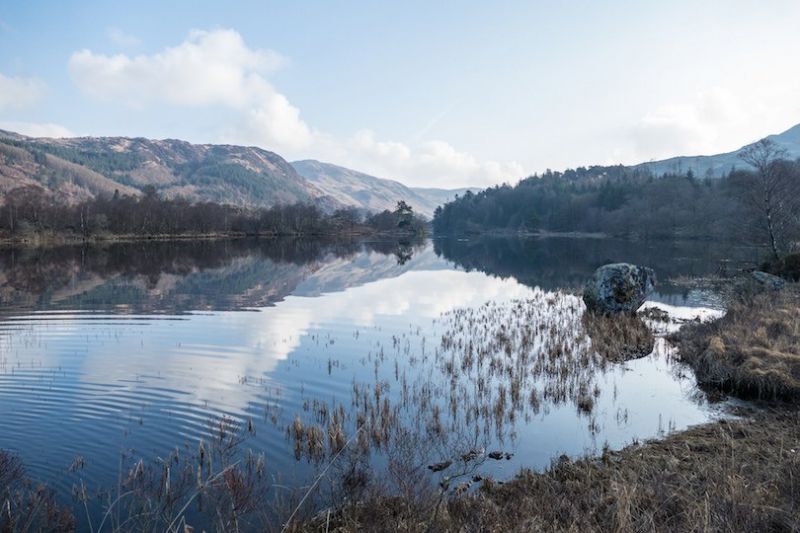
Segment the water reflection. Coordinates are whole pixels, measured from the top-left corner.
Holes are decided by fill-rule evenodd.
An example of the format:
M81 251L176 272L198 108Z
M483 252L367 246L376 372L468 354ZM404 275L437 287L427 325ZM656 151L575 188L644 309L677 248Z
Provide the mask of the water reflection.
M475 270L503 278L511 277L527 285L550 289L581 287L596 268L606 263L625 262L649 266L655 269L659 280L659 290L671 295L690 292L676 288L671 280L713 275L724 269L758 264L764 253L763 249L724 243L711 243L704 241L667 241L641 242L615 239L537 238L516 238L483 236L470 239L436 239L434 243L436 253L468 271Z
M355 279L356 271L348 271L341 286L399 273L414 268L414 264L404 266L424 244L392 241L364 242L285 239L259 240L242 239L227 241L199 241L119 243L81 247L7 249L0 251L0 305L5 311L16 308L47 309L107 309L115 312L176 313L195 310L231 310L272 305L294 291L299 283L332 262L347 263L357 257L363 259L362 280ZM381 271L372 270L370 261L380 264Z
M594 350L583 321L580 299L554 289L573 286L598 262L594 241L583 245L541 241L526 244L264 241L148 243L1 252L0 257L0 425L5 428L0 446L20 452L35 476L49 481L66 493L79 481L112 486L119 472L121 451L129 458L162 456L174 447L208 437L208 419L226 415L252 428L251 446L266 456L266 469L287 488L303 486L323 459L347 446L348 454L336 466L339 482L389 472L397 491L410 490L422 483L471 478L475 474L506 477L522 466L545 466L554 455L594 450L606 443L614 446L706 420L715 413L697 394L693 379L671 360L669 346L659 337L652 355L631 362L613 363ZM661 279L714 271L715 255L708 253L704 263L651 255ZM670 304L689 318L698 313L671 300ZM86 459L81 471L68 471L77 455ZM697 306L705 302L701 292L692 294ZM611 248L609 258L624 260Z

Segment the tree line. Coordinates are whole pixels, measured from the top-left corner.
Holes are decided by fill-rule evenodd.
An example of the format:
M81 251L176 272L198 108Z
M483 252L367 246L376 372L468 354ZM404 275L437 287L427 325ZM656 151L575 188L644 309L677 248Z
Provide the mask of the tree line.
M735 170L720 179L697 179L691 172L655 177L646 170L619 166L597 166L531 176L512 186L504 184L476 193L469 192L436 210L433 221L434 232L457 234L512 231L517 232L598 232L621 237L648 239L727 239L769 246L774 256L784 253L800 240L800 161L787 161L783 150L766 138L745 149L739 156L750 168Z
M281 205L265 208L245 208L211 202L192 202L178 198L161 198L153 186L145 187L142 195L121 195L116 190L112 197L103 195L74 204L60 202L37 185L17 187L5 194L0 210L0 233L12 239L49 234L70 235L82 238L110 236L147 236L205 234L280 235L327 235L353 233L395 232L409 234L424 233L426 224L405 201L398 201L396 209L375 213L366 213L354 207L347 207L328 212L313 204L303 203Z

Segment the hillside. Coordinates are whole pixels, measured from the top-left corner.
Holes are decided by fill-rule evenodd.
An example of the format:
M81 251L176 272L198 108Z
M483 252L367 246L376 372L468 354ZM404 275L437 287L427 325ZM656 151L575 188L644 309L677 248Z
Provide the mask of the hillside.
M320 190L298 174L290 164L277 154L259 148L224 145L198 145L178 140L152 140L141 138L107 137L90 137L55 139L45 138L31 138L8 132L0 132L0 194L13 188L26 185L38 185L69 203L91 198L99 194L137 194L150 185L166 198L182 197L192 201L211 201L219 203L255 207L265 207L283 203L306 202L336 205Z
M748 145L737 150L721 154L705 156L684 156L658 161L643 163L633 167L640 169L646 169L656 176L662 176L666 174L684 174L691 170L696 177L703 178L718 178L724 176L734 169L742 169L746 167L738 156ZM773 141L780 147L786 150L788 159L793 160L800 158L800 123L782 133L768 136L767 138Z
M103 195L123 194L138 195L147 187L154 187L163 198L181 197L193 202L207 201L249 207L268 207L299 202L316 204L325 209L351 206L371 212L393 209L399 199L405 200L420 214L431 218L436 207L466 190L412 189L396 181L382 179L331 164L308 160L291 164L277 154L260 148L226 145L193 144L175 139L158 140L120 137L36 138L0 130L0 195L21 186L36 185L69 204Z
M381 211L385 209L393 209L398 200L403 199L413 207L415 211L427 217L431 217L436 207L452 200L456 194L463 194L467 189L452 190L429 188L413 188L396 181L379 178L353 170L335 165L312 160L304 160L291 163L298 173L338 202L347 205L359 207L372 211Z

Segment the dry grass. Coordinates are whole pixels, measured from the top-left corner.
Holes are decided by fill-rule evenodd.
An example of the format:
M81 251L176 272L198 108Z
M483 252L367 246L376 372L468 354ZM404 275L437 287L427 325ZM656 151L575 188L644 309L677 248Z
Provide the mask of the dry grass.
M558 460L544 473L524 471L505 485L488 481L474 494L450 497L437 506L421 506L396 498L379 498L346 507L333 515L324 514L296 529L310 531L570 531L800 531L800 420L797 412L777 411L757 415L745 420L727 420L698 427L660 440L631 446L619 452L607 452L600 457L572 462L565 457Z
M795 286L778 293L772 292L748 293L740 294L730 302L728 313L721 319L711 323L688 325L671 338L679 344L681 359L693 368L701 384L722 389L743 397L771 400L797 400L800 396L800 296Z
M36 484L26 478L24 467L18 458L0 449L0 532L52 532L75 531L75 521L70 511L56 503L54 493L43 485Z
M592 347L600 354L610 361L617 362L644 357L654 350L655 338L651 330L638 315L624 315L608 316L586 312L583 317L583 325L592 342Z
M73 487L74 507L68 508L56 502L54 491L26 479L21 461L16 457L0 450L0 532L30 532L73 531L77 529L97 532L162 531L173 533L194 531L192 524L199 523L209 526L209 531L272 531L275 514L269 506L281 503L266 497L272 485L266 474L264 456L241 448L250 430L226 417L209 422L209 440L200 442L196 450L177 447L167 456L150 461L123 457L123 461L129 465L126 472L121 471L117 487L89 489L83 481ZM100 514L89 512L99 507ZM81 509L87 514L81 517Z

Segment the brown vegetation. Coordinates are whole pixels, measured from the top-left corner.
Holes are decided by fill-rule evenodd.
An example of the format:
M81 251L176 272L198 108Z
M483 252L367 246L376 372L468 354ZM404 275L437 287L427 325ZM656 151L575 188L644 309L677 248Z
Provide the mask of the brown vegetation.
M793 287L780 292L758 292L750 295L746 289L731 300L726 316L716 322L688 325L672 338L679 344L680 358L693 368L701 384L720 388L741 396L769 400L781 399L795 400L800 398L800 293Z
M639 316L633 315L606 316L592 313L586 313L583 318L583 325L588 335L591 339L593 348L600 354L610 361L619 362L646 356L654 350L655 338L651 330Z
M0 531L5 532L73 531L75 527L74 518L70 512L56 503L53 491L42 485L36 484L27 479L23 465L17 457L0 450Z
M309 236L358 235L384 233L401 234L407 237L425 235L425 223L408 204L400 199L395 210L366 215L355 208L341 208L328 213L314 203L280 204L267 208L246 208L212 202L192 203L183 199L162 198L154 187L145 187L141 196L121 195L117 190L112 197L102 195L71 205L48 195L44 188L32 185L10 190L0 198L0 242L23 243L40 243L128 239L162 239L171 237L226 236Z
M87 530L120 532L135 531L166 531L175 533L193 531L193 523L210 525L213 531L240 531L263 530L270 524L273 510L267 503L266 495L273 483L266 475L264 455L242 450L242 444L252 431L251 425L245 427L226 417L209 422L207 441L201 440L196 450L177 447L167 456L147 461L123 454L124 470L120 470L118 486L90 490L83 481L73 486L74 510L63 506L56 501L53 491L26 478L22 464L17 457L0 450L0 532L38 532ZM69 470L82 469L83 458L79 456ZM76 509L86 509L84 516L73 514ZM89 509L101 510L99 514Z
M295 529L309 531L582 531L796 531L800 522L800 511L796 504L800 495L800 454L796 447L800 437L800 418L796 412L777 411L759 414L745 420L727 420L702 426L642 445L633 445L619 452L606 452L601 457L573 462L564 456L543 473L524 471L509 483L487 481L473 494L452 497L435 506L382 497L347 507L335 515L321 514L313 521Z

